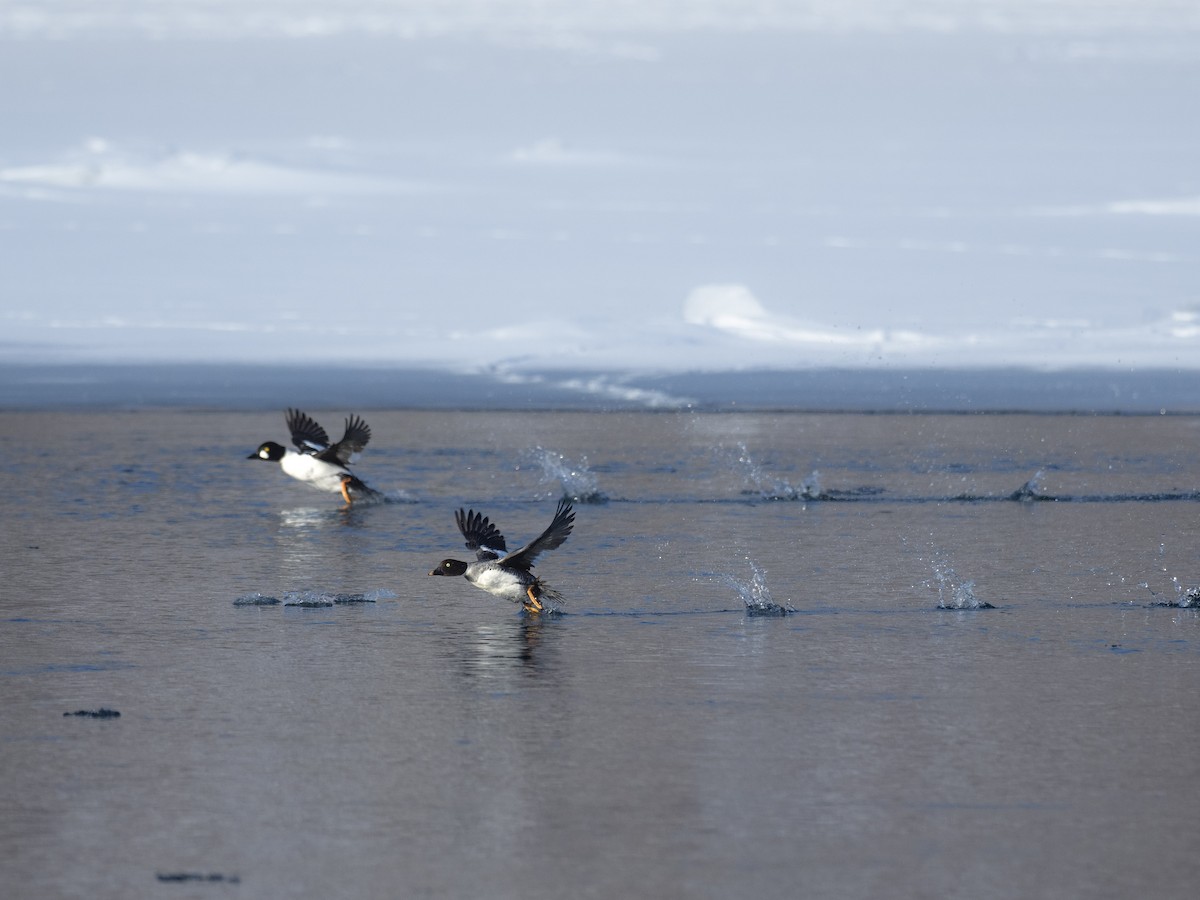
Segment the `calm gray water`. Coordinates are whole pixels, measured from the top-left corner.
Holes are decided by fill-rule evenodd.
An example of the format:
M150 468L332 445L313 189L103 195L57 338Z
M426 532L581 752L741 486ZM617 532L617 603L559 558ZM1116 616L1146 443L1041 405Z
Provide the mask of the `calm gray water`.
M0 656L5 718L0 740L0 869L7 897L1189 897L1200 879L1197 853L1200 615L1181 590L1200 584L1200 417L369 412L374 439L357 471L394 501L350 510L245 456L265 439L286 439L281 413L0 413ZM539 561L538 572L568 597L564 615L531 620L460 580L427 578L435 562L461 548L452 515L459 503L485 510L517 545L543 529L563 492L608 501L579 503L573 538ZM374 601L327 606L237 605L242 597L319 598L341 593ZM768 596L795 614L751 617L745 604ZM349 410L309 410L334 433ZM64 716L64 712L117 709L114 720Z

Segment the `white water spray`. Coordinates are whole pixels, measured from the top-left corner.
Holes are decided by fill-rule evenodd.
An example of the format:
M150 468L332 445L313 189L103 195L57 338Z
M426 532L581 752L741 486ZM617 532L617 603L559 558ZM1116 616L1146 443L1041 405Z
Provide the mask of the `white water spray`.
M993 605L978 598L975 594L975 581L965 580L960 577L943 552L939 551L934 554L931 564L933 573L932 586L936 589L938 597L937 607L941 609L970 610L993 609Z
M745 492L758 494L761 498L769 500L818 500L821 496L820 473L815 469L802 482L798 489L787 480L768 471L752 457L744 442L740 442L736 445L734 459L751 488Z
M589 468L586 456L581 456L578 461L572 461L561 453L538 446L526 454L531 464L541 468L543 483L559 482L561 489L561 497L579 503L602 503L607 502L608 497L599 490L597 477Z
M766 580L766 571L752 560L747 558L751 571L750 581L744 581L730 574L722 575L723 580L735 590L745 605L747 616L780 616L796 612L795 608L788 604L780 604L773 601Z

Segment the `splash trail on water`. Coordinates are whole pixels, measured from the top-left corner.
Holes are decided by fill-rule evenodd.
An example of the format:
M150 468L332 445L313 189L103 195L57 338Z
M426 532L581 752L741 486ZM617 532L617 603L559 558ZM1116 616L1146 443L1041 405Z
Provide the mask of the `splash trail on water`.
M750 486L743 493L754 494L766 500L813 501L823 498L819 471L814 470L804 479L798 487L792 485L789 481L770 472L753 458L744 442L739 442L736 446L733 458L734 464L743 475Z
M314 608L353 604L374 603L384 599L393 599L398 595L387 589L375 589L363 593L318 591L314 590L298 590L286 591L279 597L258 592L253 592L240 596L233 601L233 606L270 606L279 605Z

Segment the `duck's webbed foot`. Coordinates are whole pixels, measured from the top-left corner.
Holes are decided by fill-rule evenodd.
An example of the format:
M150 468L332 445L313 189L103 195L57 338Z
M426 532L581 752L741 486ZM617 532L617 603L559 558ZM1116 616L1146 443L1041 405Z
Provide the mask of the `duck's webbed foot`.
M544 607L535 593L537 586L536 584L530 584L526 590L526 594L527 600L523 602L523 609L528 613L533 614L537 614L543 611Z
M340 492L348 506L353 503L353 499L350 493L349 487L351 480L351 476L347 475L342 477L340 484Z

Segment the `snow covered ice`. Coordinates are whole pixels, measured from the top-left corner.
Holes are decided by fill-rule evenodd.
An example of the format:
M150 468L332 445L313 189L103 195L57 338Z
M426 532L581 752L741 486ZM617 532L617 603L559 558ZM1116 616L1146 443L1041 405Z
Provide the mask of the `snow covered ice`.
M548 368L606 371L832 366L1195 367L1200 357L1195 234L1200 198L1194 163L1200 120L1188 115L1200 66L1200 10L1166 0L937 2L581 2L385 0L343 2L0 2L0 109L7 126L0 162L0 232L7 250L0 362L166 361L418 365L521 374Z

